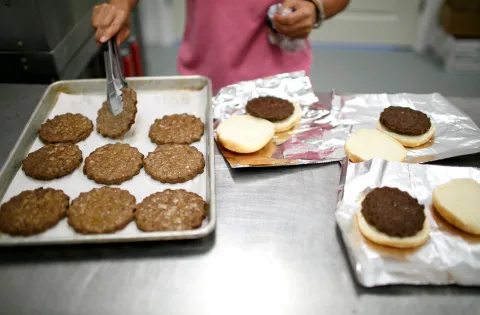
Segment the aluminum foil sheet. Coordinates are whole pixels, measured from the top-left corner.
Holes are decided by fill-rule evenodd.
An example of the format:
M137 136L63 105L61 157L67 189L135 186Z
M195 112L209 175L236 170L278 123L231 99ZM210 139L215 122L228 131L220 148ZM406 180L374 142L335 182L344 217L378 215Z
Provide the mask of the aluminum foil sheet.
M434 138L429 142L419 147L407 150L407 163L423 163L463 155L471 154L480 152L480 130L470 118L439 94L409 94L403 93L390 95L386 94L366 94L350 96L334 96L340 99L331 103L341 107L338 118L340 122L340 128L345 128L350 133L359 129L366 129L375 128L380 114L384 108L394 105L408 107L421 111L428 115L436 128Z
M245 114L245 105L250 99L261 96L274 96L297 102L302 107L303 117L301 121L296 127L289 131L275 134L272 141L259 151L251 154L239 154L226 150L219 145L220 150L231 166L235 168L258 166L273 166L307 164L337 161L343 157L343 152L335 152L344 143L335 136L335 127L339 125L335 117L331 115L327 107L333 97L333 93L322 94L324 100L320 100L313 91L309 77L302 71L291 73L287 73L251 81L245 81L222 88L213 100L215 125L215 129L222 120L234 115Z
M314 94L310 80L303 72L293 72L251 81L244 81L221 89L213 100L215 127L223 120L233 115L244 114L247 101L255 97L269 95L284 98L299 103L303 111L303 119L293 130L276 134L271 142L260 151L250 154L237 154L224 149L220 146L220 150L231 166L235 168L257 166L275 166L322 163L340 161L345 157L344 144L352 132L365 128L374 129L383 109L392 105L404 106L420 110L428 115L436 127L435 136L431 141L415 149L408 149L407 163L421 163L480 152L480 130L471 119L439 94L418 95L414 94L375 94L339 95L332 92Z
M338 200L336 210L336 219L356 277L363 286L370 287L394 284L439 285L457 284L462 285L480 285L480 237L465 233L446 222L433 207L431 195L435 187L456 178L470 178L480 182L480 170L474 168L437 166L433 165L398 163L376 159L361 163L352 163L345 160L342 163L342 171L338 193ZM430 238L424 245L416 249L395 249L374 244L363 237L358 228L355 214L360 208L361 202L365 195L373 189L382 186L396 187L409 193L425 206L426 217L430 225Z

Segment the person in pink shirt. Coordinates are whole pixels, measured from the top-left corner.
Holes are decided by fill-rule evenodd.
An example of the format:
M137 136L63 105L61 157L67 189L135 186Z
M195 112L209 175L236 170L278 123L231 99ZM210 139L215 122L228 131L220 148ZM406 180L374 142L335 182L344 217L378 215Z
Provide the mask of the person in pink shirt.
M282 8L291 9L291 13L287 15L276 14L272 19L273 25L280 34L293 39L297 38L306 39L314 27L318 26L323 21L342 11L348 4L349 0L283 0L224 0L186 0L187 10L185 31L178 55L177 66L180 75L203 75L212 79L214 94L222 87L240 81L300 70L309 71L312 61L311 47L307 40L305 49L295 52L282 50L278 45L271 44L268 38L270 28L267 23L267 11L272 4L282 3ZM119 43L127 39L130 33L130 13L140 0L111 0L107 3L93 7L92 24L96 30L95 37L98 43L103 43L116 34Z

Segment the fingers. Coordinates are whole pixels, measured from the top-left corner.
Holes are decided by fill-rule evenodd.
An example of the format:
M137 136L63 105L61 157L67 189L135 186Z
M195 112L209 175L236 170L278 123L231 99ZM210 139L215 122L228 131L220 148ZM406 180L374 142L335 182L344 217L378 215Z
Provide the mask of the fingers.
M100 43L104 43L108 40L113 36L119 32L126 22L126 18L125 20L126 15L124 11L118 11L113 21L108 28L106 28L102 35L100 37Z
M277 14L273 19L273 23L276 29L282 34L288 37L293 38L304 38L308 36L311 31L316 19L316 12L315 5L310 2L306 1L291 0L289 3L287 1L283 2L291 5L295 5L296 10L288 15L284 16Z
M294 25L294 27L289 26L285 26L281 24L275 24L275 22L274 21L274 25L278 32L288 37L293 38L306 38L312 30L312 25L309 23L300 24L298 25Z
M128 25L129 19L128 13L124 11L113 5L107 4L103 4L94 7L92 13L92 25L96 30L95 37L96 41L100 44L104 43L108 40L114 35L118 33L123 27L129 29ZM125 30L123 36L125 36Z
M95 39L98 44L101 44L100 38L102 38L104 33L104 29L97 29L96 33L95 34Z
M97 27L98 21L99 12L101 11L103 4L102 5L98 5L93 8L92 13L91 23L93 27Z
M305 27L307 28L299 29L296 31L291 33L290 37L293 38L307 38L310 33L311 33L312 29L312 27Z
M122 28L117 35L116 44L119 45L127 39L130 35L130 28L126 26Z
M103 12L102 10L103 15L102 19L98 22L100 28L107 28L113 21L115 17L115 8L112 6L108 6Z
M296 24L302 21L303 20L308 19L309 15L309 13L305 8L301 8L287 15L283 15L277 14L274 18L278 23L287 26Z
M289 9L294 8L296 8L296 5L301 1L305 1L303 0L284 0L282 4L282 7L285 8Z
M113 7L112 6L105 3L105 4L98 5L93 8L92 13L92 17L91 22L93 27L96 28L102 27L104 23L105 17L106 17L110 14L109 13L113 11Z

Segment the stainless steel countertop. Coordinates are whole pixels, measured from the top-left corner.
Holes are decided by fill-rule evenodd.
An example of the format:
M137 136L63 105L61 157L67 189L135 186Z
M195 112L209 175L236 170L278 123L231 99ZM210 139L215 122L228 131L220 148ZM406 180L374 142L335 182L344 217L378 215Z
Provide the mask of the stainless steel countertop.
M75 246L32 248L2 248L0 256L0 314L196 314L356 314L375 315L480 314L480 288L395 286L371 289L365 289L356 284L350 269L334 218L337 185L339 180L339 164L335 164L277 168L231 170L216 149L215 157L216 167L218 223L216 233L202 240L181 242ZM46 86L0 85L0 141L1 147L0 160L2 164ZM480 99L450 98L452 102L467 113L479 126L480 122ZM449 165L480 166L480 154L443 161L437 164Z

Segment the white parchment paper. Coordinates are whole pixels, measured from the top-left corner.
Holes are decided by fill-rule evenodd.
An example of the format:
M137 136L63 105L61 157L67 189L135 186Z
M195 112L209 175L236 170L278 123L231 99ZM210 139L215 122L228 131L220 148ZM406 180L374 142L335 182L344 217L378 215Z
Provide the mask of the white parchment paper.
M96 123L97 111L106 98L104 94L95 94L73 95L61 93L48 118L67 113L79 113L89 118L94 124L94 130L87 139L77 144L82 151L84 159L97 148L109 143L123 142L138 148L145 157L157 147L148 136L149 129L155 119L171 114L180 113L192 114L199 117L206 125L207 87L199 91L189 90L137 91L138 105L138 110L135 123L127 134L121 139L114 140L102 137L96 130ZM42 187L48 187L62 190L73 200L81 193L102 186L87 178L83 173L83 164L71 174L65 177L50 181L38 181L26 176L20 168L3 197L2 203L25 190L30 190ZM142 169L140 174L116 187L127 190L136 197L137 203L141 202L148 195L168 189L184 189L198 194L206 200L207 184L206 170L192 180L179 184L163 184L153 179ZM80 235L68 226L66 218L55 227L41 234L27 238L33 242L51 240L75 240L95 238L112 238L112 234L96 235ZM147 234L137 229L133 221L126 228L113 234L113 238L134 237ZM203 153L207 162L207 128L205 134L199 142L192 144ZM45 145L37 138L29 152L35 151ZM2 234L1 241L6 242L10 239L20 239Z

